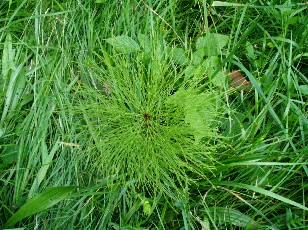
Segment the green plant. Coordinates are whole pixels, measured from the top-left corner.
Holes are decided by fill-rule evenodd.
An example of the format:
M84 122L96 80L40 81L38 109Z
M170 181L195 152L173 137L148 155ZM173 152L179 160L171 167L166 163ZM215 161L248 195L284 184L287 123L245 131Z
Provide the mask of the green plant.
M160 44L155 44L151 49L150 58L147 58L148 52L144 51L139 51L142 46L127 36L118 36L106 40L119 51L130 54L115 54L111 56L104 52L104 61L107 66L99 68L100 72L95 77L95 84L76 89L80 94L77 109L80 113L79 117L84 123L81 130L85 143L94 143L93 147L89 146L84 154L90 154L95 169L105 176L127 173L127 180L135 180L139 188L157 192L166 191L165 187L170 186L174 189L183 187L197 178L206 178L202 171L207 168L210 175L213 165L217 149L221 147L222 138L218 130L220 124L218 120L225 113L223 101L219 93L205 84L187 79L184 75L185 71L181 71L169 61L166 52L168 48ZM203 79L209 77L205 72ZM154 43L148 39L149 44Z

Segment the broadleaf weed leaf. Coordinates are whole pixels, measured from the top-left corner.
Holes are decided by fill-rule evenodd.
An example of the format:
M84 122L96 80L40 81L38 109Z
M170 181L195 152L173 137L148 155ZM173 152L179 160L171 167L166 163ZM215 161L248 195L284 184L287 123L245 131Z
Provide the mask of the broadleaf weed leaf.
M138 43L136 42L130 37L126 35L120 35L122 36L118 36L111 38L106 39L106 41L110 44L116 49L121 52L126 53L135 52L140 50L140 47Z
M138 40L140 44L140 45L143 49L145 53L145 54L149 54L151 51L151 43L149 37L147 35L140 33L138 33Z
M172 58L176 63L180 65L184 65L188 63L188 58L186 56L185 50L182 48L173 47L171 48L170 46L169 51L169 52Z
M205 50L203 49L199 49L195 51L192 56L194 66L195 65L200 65L203 60L203 59L205 55Z
M204 37L199 37L196 43L196 46L197 50L201 49L205 50L205 54L208 56L218 56L222 54L222 49L227 45L229 38L227 35L212 33L210 34L209 34Z

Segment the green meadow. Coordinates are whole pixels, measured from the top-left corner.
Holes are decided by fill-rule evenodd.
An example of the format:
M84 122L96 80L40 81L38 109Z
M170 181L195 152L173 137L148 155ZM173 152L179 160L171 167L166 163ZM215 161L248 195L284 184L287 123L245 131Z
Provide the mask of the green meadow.
M199 229L203 230L238 229L255 230L308 229L307 205L308 166L308 4L304 1L274 0L219 1L205 0L53 0L48 1L30 0L1 0L0 5L0 224L0 229L36 229L117 229L121 230L164 229Z

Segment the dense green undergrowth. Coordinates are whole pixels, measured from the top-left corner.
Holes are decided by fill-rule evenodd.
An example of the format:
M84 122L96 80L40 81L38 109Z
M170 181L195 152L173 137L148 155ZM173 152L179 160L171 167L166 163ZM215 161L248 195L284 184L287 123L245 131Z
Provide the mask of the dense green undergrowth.
M295 4L291 1L240 1L235 4L215 1L55 1L8 1L0 2L0 48L1 52L0 105L0 228L41 229L307 229L307 195L308 82L308 29L307 4Z

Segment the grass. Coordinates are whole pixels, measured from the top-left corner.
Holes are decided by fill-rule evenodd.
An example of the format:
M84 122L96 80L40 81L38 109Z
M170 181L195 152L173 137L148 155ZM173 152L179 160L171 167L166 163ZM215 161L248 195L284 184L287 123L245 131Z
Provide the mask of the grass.
M308 122L307 118L308 30L307 4L296 5L294 1L229 1L245 5L214 6L213 1L60 1L20 1L0 2L0 37L1 63L0 86L0 228L35 229L307 229L307 152ZM237 69L252 87L244 89L232 87L227 75Z

